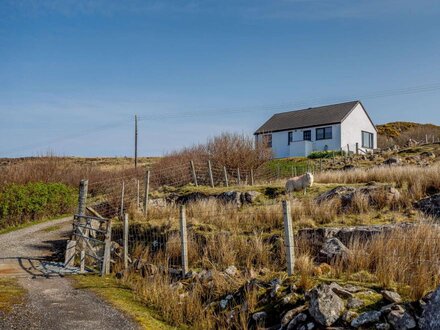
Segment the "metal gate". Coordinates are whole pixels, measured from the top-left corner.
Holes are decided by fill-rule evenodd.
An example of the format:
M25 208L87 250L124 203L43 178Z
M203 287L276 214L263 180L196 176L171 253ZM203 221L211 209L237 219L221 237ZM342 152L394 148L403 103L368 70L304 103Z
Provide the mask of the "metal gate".
M65 266L75 266L79 264L81 273L99 273L103 275L110 273L111 249L111 219L76 214L73 220L73 233L70 241L68 240L65 258Z

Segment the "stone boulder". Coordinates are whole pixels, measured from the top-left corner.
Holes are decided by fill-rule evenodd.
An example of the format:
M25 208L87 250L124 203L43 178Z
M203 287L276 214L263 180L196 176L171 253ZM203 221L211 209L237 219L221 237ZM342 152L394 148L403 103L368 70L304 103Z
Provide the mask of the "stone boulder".
M415 329L417 326L415 319L407 312L398 310L392 310L387 316L388 323L391 324L393 329L400 330L404 330Z
M427 215L435 217L440 217L440 193L438 193L420 200L414 204L414 208L418 209Z
M229 204L233 204L237 206L241 206L242 205L241 196L242 195L241 192L235 191L227 191L216 196L217 200L218 200L221 202Z
M336 322L341 316L345 310L344 301L334 293L330 285L324 284L320 284L320 285L311 290L308 294L309 302L309 313L315 320L317 322L323 326L330 326Z
M248 192L241 193L240 199L242 204L251 204L255 203L259 196L262 194L256 191L246 191Z
M356 188L348 186L339 186L321 194L315 199L318 204L335 198L339 199L341 203L341 207L345 209L351 206L354 198L356 194L366 196L370 205L375 205L376 199L380 194L381 200L385 200L387 203L391 203L400 199L400 192L396 189L394 187L381 185L367 185L367 186Z
M419 320L419 325L420 329L425 330L429 330L440 329L440 286L426 299L426 304L424 308L420 319Z
M436 158L435 154L434 153L429 151L424 151L426 152L422 152L420 155L421 158L428 158L432 159Z
M382 314L378 311L370 311L364 313L360 315L351 322L351 326L355 328L358 328L373 324L379 322Z
M339 239L334 237L335 238L329 238L324 244L322 248L319 252L319 257L320 261L326 262L329 263L333 262L337 260L345 259L348 255L349 254L349 250Z
M179 204L184 204L195 203L200 202L207 201L212 197L206 194L199 192L193 192L188 194L180 196L176 199L176 203Z
M393 165L397 165L401 163L401 162L400 158L396 157L391 157L387 159L382 163L385 165L389 165L389 166Z

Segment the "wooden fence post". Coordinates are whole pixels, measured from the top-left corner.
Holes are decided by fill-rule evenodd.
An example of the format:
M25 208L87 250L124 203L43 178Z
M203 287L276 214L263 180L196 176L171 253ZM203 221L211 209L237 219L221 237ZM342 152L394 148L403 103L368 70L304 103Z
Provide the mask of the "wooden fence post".
M128 247L129 221L129 217L127 213L126 213L124 217L123 236L123 245L124 253L123 257L124 263L124 269L127 269L128 267L128 251L129 245Z
M145 180L144 194L143 205L143 210L144 216L147 216L148 204L149 198L150 180L150 171L148 170L146 171Z
M209 159L208 162L208 167L210 182L212 188L214 188L214 183L212 171L211 161Z
M356 155L359 155L359 144L357 141L355 146L356 150Z
M226 167L224 165L223 169L224 173L224 178L226 187L229 187L228 176Z
M85 271L85 250L81 250L80 255L80 273L84 273Z
M294 175L296 178L297 174L297 168L295 165L294 170Z
M101 268L101 276L107 275L110 273L111 253L111 243L112 221L110 218L107 222L107 226L106 231L104 245L104 253L103 260Z
M280 178L280 164L277 164L277 180L281 179Z
M124 203L125 187L125 183L126 182L122 181L122 188L121 195L120 212L120 219L123 219L124 209Z
M86 205L88 189L88 180L83 179L83 180L80 181L79 191L78 204L78 214L81 215L85 215L86 211Z
M425 141L427 145L428 143L428 136L426 133L425 137Z
M319 172L322 172L322 158L320 158L319 167Z
M237 175L238 185L241 185L240 169L241 168L237 168Z
M348 143L347 146L347 153L349 157L350 151L350 147Z
M136 179L136 189L137 193L136 204L136 208L139 212L140 206L140 183L139 179Z
M289 276L292 276L294 272L294 265L295 261L294 250L294 240L292 224L291 215L291 209L289 201L282 201L283 209L284 224L285 238L286 255L287 265L287 272Z
M250 177L251 181L251 186L255 185L254 184L254 175L252 167L250 170L250 174L251 178Z
M73 267L74 265L74 261L76 249L77 241L75 240L68 240L66 249L65 258L64 267Z
M193 178L193 182L196 187L198 186L197 178L196 174L195 165L194 167L194 163L191 159L190 164Z
M188 272L188 256L187 237L186 216L185 205L181 205L180 208L180 226L181 242L181 246L182 268L182 276L185 277L185 276Z

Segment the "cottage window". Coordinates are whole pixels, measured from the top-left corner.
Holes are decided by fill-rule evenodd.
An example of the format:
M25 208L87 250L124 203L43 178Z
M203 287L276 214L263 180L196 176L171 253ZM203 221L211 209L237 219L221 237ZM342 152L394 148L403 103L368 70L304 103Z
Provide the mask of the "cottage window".
M290 143L293 142L293 132L288 132L288 145L292 144Z
M367 131L362 131L362 147L364 148L373 149L374 147L374 137L373 133L365 132Z
M311 141L311 130L307 130L303 131L303 140L310 141Z
M326 127L322 128L317 128L316 131L316 140L332 139L332 127Z
M272 146L272 134L264 134L263 137L263 145L268 148L271 148Z

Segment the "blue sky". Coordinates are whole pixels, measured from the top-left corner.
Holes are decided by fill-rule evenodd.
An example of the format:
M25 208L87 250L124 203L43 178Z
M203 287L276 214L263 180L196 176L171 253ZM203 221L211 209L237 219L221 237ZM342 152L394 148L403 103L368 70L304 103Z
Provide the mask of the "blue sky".
M375 123L403 120L440 124L440 2L432 0L255 0L191 1L89 0L0 0L0 157L8 157L43 154L49 151L61 155L102 156L133 155L133 116L138 113L140 134L139 148L141 155L159 155L186 145L201 142L223 130L250 134L273 113L361 98Z

